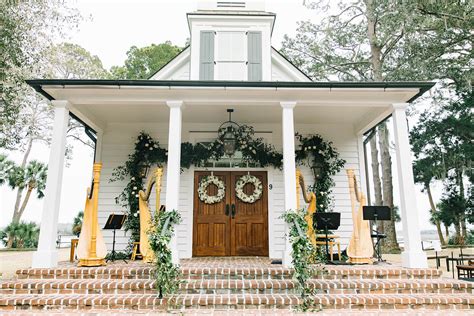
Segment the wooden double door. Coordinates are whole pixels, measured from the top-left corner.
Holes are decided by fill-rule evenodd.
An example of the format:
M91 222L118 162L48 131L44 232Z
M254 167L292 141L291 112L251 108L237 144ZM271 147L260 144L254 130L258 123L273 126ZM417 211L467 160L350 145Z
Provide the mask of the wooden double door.
M194 181L194 192L193 237L193 256L268 256L268 210L267 173L263 171L254 171L249 174L256 176L262 183L263 191L261 198L253 203L245 203L238 198L235 191L236 183L240 177L249 173L244 171L216 171L212 173L225 183L225 196L220 202L213 204L207 204L200 200L197 191L199 184L204 177L210 175L209 171L195 172ZM247 195L252 195L255 187L251 184L246 184L243 190ZM208 188L208 195L217 195L217 186L210 184Z

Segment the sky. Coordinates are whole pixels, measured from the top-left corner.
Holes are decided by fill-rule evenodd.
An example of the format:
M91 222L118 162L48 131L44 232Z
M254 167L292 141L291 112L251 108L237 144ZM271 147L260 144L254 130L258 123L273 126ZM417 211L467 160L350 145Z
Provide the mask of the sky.
M189 34L186 18L186 13L196 10L196 0L183 0L127 1L68 1L71 6L76 7L85 18L76 30L68 31L65 41L72 42L80 45L99 57L107 69L114 65L122 65L126 57L127 50L134 45L140 47L147 46L153 43L161 43L168 40L179 46L184 46ZM75 144L73 158L68 162L69 166L64 169L63 185L59 218L60 223L72 222L73 217L82 209L85 201L86 188L90 185L93 153L91 149L79 144ZM277 48L281 48L281 43L285 34L292 35L296 34L297 22L301 20L315 20L321 17L315 12L302 6L303 0L266 0L266 11L275 12L277 16L272 37L272 45ZM11 219L16 194L5 185L0 190L0 227L6 226ZM430 229L434 227L429 224L429 206L426 195L417 190L417 205L420 212L420 225L422 229ZM42 200L32 198L23 216L23 220L41 222ZM37 144L33 149L30 159L36 159L48 163L49 147ZM9 153L10 158L21 162L21 153ZM433 189L436 195L440 194L442 188L435 186ZM398 184L394 183L395 189Z

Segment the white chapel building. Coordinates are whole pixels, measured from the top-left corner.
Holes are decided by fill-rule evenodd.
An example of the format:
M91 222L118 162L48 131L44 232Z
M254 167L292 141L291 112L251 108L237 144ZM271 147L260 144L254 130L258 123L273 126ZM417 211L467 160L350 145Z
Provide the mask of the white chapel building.
M125 212L115 200L128 181L110 182L114 168L124 164L134 147L134 142L141 131L148 133L168 150L168 160L164 167L161 201L169 210L178 209L182 218L171 244L175 260L201 256L261 256L283 260L283 264L290 265L291 249L285 234L287 226L280 216L284 210L295 209L297 204L295 171L298 166L310 184L313 176L311 169L295 164L296 132L304 135L317 134L332 142L346 163L345 168L354 169L359 183L365 185L363 135L392 115L399 186L404 245L403 266L415 268L427 267L426 256L422 250L405 110L410 103L433 86L431 82L314 82L271 45L275 14L265 11L265 1L200 1L197 10L186 15L180 23L189 23L190 45L147 80L70 80L66 79L28 80L29 84L51 101L55 109L53 134L39 245L32 266L49 268L57 265L58 257L55 245L64 161L67 126L70 115L85 125L88 132L96 135L95 161L103 163L99 195L99 225L103 226L109 214ZM204 143L215 140L218 127L228 119L227 109L233 109L232 121L253 127L257 135L283 153L283 168L243 166L228 160L204 167L180 168L181 142ZM244 204L236 200L232 190L227 190L226 203L235 207L235 214L228 216L222 207L202 212L203 207L196 195L199 178L212 173L220 176L232 186L233 179L244 174L255 174L263 183L263 195L257 204ZM334 211L341 212L341 224L337 232L341 239L342 248L346 247L352 232L351 204L347 177L344 169L333 177L336 184L332 191L335 199ZM117 250L127 248L129 235L121 230L117 235ZM110 251L112 241L112 231L102 231Z

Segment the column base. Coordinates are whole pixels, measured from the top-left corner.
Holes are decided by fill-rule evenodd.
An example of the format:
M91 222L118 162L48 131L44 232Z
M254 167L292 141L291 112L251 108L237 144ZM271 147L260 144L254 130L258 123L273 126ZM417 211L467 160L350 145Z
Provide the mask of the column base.
M88 258L86 259L80 259L78 265L80 267L92 267L105 266L106 264L106 262L104 258Z
M401 253L402 259L402 266L406 268L428 268L427 256L426 255L423 251L405 251Z
M171 253L172 259L172 263L174 264L178 264L180 263L179 252L177 244L177 237L175 233L174 233L170 241L170 246L172 254Z
M45 251L37 250L33 255L32 264L32 268L54 268L58 266L58 251L56 250Z
M289 268L293 268L293 265L291 251L285 250L283 253L282 264L284 267Z

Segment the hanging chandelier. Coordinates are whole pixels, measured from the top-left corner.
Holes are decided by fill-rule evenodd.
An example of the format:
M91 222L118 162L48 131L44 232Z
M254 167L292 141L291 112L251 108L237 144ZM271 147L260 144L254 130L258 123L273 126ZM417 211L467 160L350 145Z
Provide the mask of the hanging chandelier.
M218 131L218 137L222 140L224 148L224 152L227 156L232 157L235 153L237 146L237 133L240 126L236 122L232 121L231 116L234 111L233 109L226 109L229 114L229 119L220 125Z

